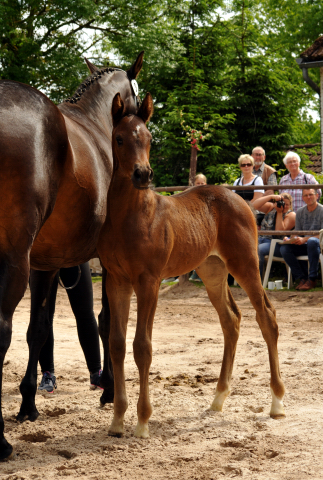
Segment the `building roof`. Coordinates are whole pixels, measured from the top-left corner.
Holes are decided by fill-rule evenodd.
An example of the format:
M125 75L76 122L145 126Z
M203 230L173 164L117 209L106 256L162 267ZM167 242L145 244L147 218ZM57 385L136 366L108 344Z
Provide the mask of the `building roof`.
M310 162L306 167L306 170L309 170L319 174L322 172L321 149L320 143L313 144L304 144L292 145L287 148L286 151L294 151L299 154L300 153L305 154L308 158Z
M308 62L308 61L312 61L323 60L323 36L320 36L320 37L316 39L314 43L303 52L299 56L304 59Z

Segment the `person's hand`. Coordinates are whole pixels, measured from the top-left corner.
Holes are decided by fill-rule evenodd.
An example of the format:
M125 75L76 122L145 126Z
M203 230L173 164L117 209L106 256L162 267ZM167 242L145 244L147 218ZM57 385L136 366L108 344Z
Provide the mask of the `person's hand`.
M277 213L281 213L282 215L284 208L283 206L279 207L277 206L277 202L276 204L275 202L274 207Z
M282 200L282 199L281 195L275 195L275 194L271 196L272 198L270 199L276 202Z
M296 236L294 237L293 238L293 243L297 245L301 245L307 242L308 239L305 237L300 237Z

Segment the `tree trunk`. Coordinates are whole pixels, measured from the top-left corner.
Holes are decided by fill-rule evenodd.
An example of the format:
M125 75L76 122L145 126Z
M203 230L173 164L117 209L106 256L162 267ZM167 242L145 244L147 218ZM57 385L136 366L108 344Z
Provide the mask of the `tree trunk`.
M192 146L191 148L190 167L189 181L189 185L192 186L194 185L194 180L196 175L197 163L197 149Z

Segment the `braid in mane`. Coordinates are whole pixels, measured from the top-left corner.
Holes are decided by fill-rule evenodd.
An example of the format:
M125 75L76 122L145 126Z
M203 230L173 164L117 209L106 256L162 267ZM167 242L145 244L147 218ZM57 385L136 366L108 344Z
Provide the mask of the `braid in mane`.
M107 67L100 70L96 71L91 75L79 86L77 90L72 97L71 97L63 101L67 103L75 104L81 99L83 94L90 86L92 84L96 81L100 79L103 74L107 73L111 73L115 71L116 70L122 70L118 68Z

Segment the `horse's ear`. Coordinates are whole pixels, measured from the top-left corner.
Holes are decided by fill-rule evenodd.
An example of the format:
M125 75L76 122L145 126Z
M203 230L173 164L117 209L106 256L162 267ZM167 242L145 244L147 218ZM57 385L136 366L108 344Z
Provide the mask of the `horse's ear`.
M113 99L112 106L112 110L113 126L115 127L122 117L124 113L124 102L122 101L120 93L117 93Z
M130 79L136 79L142 68L143 62L144 51L140 52L136 60L129 70L127 72Z
M99 70L100 69L93 64L86 58L84 56L84 59L91 74L95 73L94 72Z
M145 97L141 105L137 114L137 116L141 118L144 122L145 123L149 121L153 113L154 108L153 105L153 100L151 94L148 92Z

